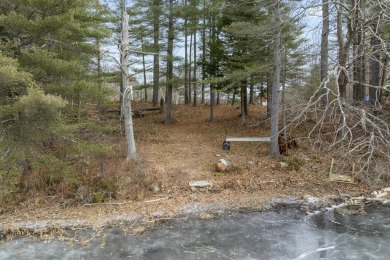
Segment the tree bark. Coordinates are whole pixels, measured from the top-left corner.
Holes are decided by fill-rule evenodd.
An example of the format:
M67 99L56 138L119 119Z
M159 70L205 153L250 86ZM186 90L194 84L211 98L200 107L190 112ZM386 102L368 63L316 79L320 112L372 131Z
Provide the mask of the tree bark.
M272 96L271 119L271 137L270 152L270 156L276 158L280 157L279 145L278 140L278 134L279 130L278 126L279 122L279 93L280 85L281 63L281 22L279 6L279 0L275 5L274 9L275 21L274 23L277 31L275 40L274 45L274 59L275 67L273 80L272 87Z
M232 101L231 102L231 106L234 106L236 99L236 91L234 88L233 92Z
M363 17L360 16L361 12L363 12L362 7L364 4L364 0L359 0L356 4L354 19L358 24L357 29L358 30L357 34L357 38L354 50L354 76L353 97L354 101L360 102L364 100L364 95L365 95L364 91L365 73L364 50L364 24Z
M328 46L329 28L329 0L322 0L322 24L321 47L321 81L323 85L323 92L322 103L324 107L328 104L328 89L327 82L329 67L328 62L329 50Z
M158 99L159 87L159 80L160 66L159 61L160 63L159 54L160 49L159 44L159 39L160 33L159 35L160 25L160 16L161 0L154 0L153 3L153 27L154 31L153 38L154 51L153 60L153 96L152 103L153 101L153 106L157 106L159 101Z
M271 73L267 72L267 87L266 91L267 95L267 118L270 118L272 113L271 111L272 109L272 92L273 94L272 87L272 77L273 75Z
M205 85L204 81L206 78L206 15L204 12L203 17L202 38L202 80L201 99L201 104L204 104L205 102ZM203 0L203 11L205 11L206 7L206 2L207 1Z
M198 20L196 17L194 20L194 53L193 62L194 60L193 71L193 106L197 106L197 82L196 84L197 78L196 74L197 72L197 56L196 58L197 52L197 41L196 37L197 33L197 24Z
M341 98L344 99L346 98L346 91L347 79L346 70L347 54L344 47L344 38L342 30L343 26L343 18L342 20L344 5L344 0L339 0L339 2L337 14L337 37L339 48L338 60L339 66L339 76L338 81L339 93Z
M213 84L210 84L210 122L214 122L214 113L215 97L215 93Z
M245 94L246 96L245 91L246 85L244 81L241 81L240 92L240 102L241 114L241 118L242 122L244 122L246 118L245 107Z
M371 29L372 27L373 36L372 34L370 42L372 50L371 61L371 79L369 91L370 101L375 108L379 105L381 92L380 91L380 56L381 42L379 38L380 36L380 30L379 25L381 17L380 12L381 12L379 4L378 2L374 8L374 13L373 17L377 17L372 22Z
M174 24L173 13L173 0L169 0L169 4L168 25L168 33L167 56L167 71L166 75L167 79L167 88L166 103L167 107L166 112L165 124L171 124L173 120L172 104L173 84L172 80L173 78L173 49L174 31L173 22Z
M184 21L184 56L185 54L184 61L184 83L185 93L184 102L185 104L189 104L189 88L188 83L189 85L188 74L188 51L187 53L188 45L188 21L187 16L185 16ZM185 0L184 5L185 3L185 7L187 7L187 0Z
M250 92L249 96L250 96L249 100L249 104L253 105L254 103L254 75L251 75L250 78Z
M142 56L143 72L144 88L144 100L147 101L147 87L146 72L146 68L145 55L143 52ZM142 38L142 50L144 53L144 43Z
M191 104L192 102L192 84L191 86L192 78L192 52L193 32L191 28L190 39L189 56L188 73L189 84L188 85L188 92L189 94L188 99L189 103L187 104Z
M124 116L125 132L128 150L127 148L127 160L136 160L136 149L134 137L133 125L131 113L130 88L127 86L128 78L128 64L129 44L128 39L129 41L128 28L128 20L129 18L125 6L122 15L122 28L121 51L121 59L122 65L121 63L122 73L122 85L124 89L123 96L122 113Z

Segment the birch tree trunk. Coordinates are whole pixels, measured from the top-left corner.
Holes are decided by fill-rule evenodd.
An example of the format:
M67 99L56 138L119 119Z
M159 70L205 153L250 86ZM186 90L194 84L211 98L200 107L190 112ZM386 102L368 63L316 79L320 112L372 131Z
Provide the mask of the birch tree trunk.
M123 95L123 102L121 112L124 117L125 131L126 138L128 150L127 148L127 160L136 160L136 149L134 137L133 125L131 111L130 90L131 90L129 86L127 86L128 78L128 60L129 48L128 21L129 17L127 13L126 8L124 8L122 15L121 49L120 50L121 54L122 80L122 85L124 90Z

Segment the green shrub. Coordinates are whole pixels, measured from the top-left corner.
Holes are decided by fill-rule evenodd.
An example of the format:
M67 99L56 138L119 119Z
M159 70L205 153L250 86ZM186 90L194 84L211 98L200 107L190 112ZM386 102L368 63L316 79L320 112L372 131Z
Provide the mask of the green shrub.
M32 162L32 169L36 174L37 178L42 178L43 182L42 182L45 186L39 188L49 191L49 193L57 192L59 191L58 187L61 186L63 187L66 186L68 191L74 191L80 182L75 174L75 170L74 167L59 159L53 156L49 155L41 155L40 158Z
M16 161L8 160L3 157L0 157L0 202L1 202L10 198L10 195L16 191L20 181L21 174L23 170L22 167L17 165Z

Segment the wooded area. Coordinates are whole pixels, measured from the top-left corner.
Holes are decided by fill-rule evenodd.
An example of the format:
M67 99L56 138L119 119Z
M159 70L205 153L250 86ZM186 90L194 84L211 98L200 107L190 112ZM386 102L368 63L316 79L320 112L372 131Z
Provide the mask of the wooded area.
M281 0L238 1L234 0L137 0L130 1L73 0L5 0L0 3L0 202L5 203L35 192L72 199L77 203L105 202L117 197L119 179L113 179L104 171L108 160L129 160L126 172L138 172L139 162L136 146L138 140L144 144L153 141L137 139L137 133L133 131L132 106L134 90L143 94L143 101L150 103L148 107L157 108L163 98L164 124L175 126L175 94L179 105L192 106L194 118L199 106L209 106L209 116L203 123L207 125L219 120L215 114L215 106L240 106L240 124L246 124L251 115L249 106L262 106L262 100L267 101L267 114L256 121L268 120L270 143L268 155L278 161L280 156L278 137L281 132L290 132L303 143L308 152L327 153L336 158L333 170L341 174L349 171L353 164L357 177L368 185L374 186L390 180L389 80L390 70L390 1L364 0L299 1ZM102 115L105 110L121 108L122 113L111 126ZM113 101L114 91L108 87L109 82L120 85L120 99ZM123 132L127 141L126 152L114 145L114 137L123 141ZM131 182L133 186L150 173L142 173ZM140 86L131 86L131 81L138 81Z

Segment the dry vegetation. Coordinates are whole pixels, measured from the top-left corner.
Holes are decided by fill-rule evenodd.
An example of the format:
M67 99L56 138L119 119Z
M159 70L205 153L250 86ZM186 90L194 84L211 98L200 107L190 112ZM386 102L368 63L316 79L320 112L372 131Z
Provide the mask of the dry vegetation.
M297 140L299 147L290 151L289 156L284 156L279 159L288 164L287 168L282 168L279 161L268 157L269 144L265 143L232 143L230 151L224 151L221 147L225 136L246 137L269 136L269 120L265 118L266 108L258 105L250 105L250 115L244 124L239 116L240 110L235 107L221 105L216 107L214 124L209 122L209 105L201 105L197 107L180 105L174 107L174 125L164 125L164 116L157 111L144 112L142 117L134 118L135 133L138 157L136 162L125 161L126 151L123 129L118 121L117 114L111 113L103 113L94 106L90 106L85 116L107 128L105 134L90 136L110 146L112 150L106 155L100 155L88 158L78 158L83 161L77 168L89 185L78 187L75 196L66 196L66 186L49 196L37 191L28 193L28 198L20 197L14 200L12 204L4 205L0 217L3 229L11 230L21 226L27 227L33 223L43 223L47 226L65 225L66 227L81 226L99 227L112 223L132 223L140 217L149 223L158 219L173 218L202 207L209 210L246 208L261 209L269 205L273 198L291 196L304 200L312 196L322 198L328 195L343 195L358 196L371 191L370 187L358 178L354 184L331 182L328 178L332 153L315 152L306 136L315 124L309 120L300 122L298 126L289 131ZM194 192L188 186L189 181L208 180L212 182L212 188ZM222 158L229 162L228 171L220 173L215 171L215 164ZM36 177L33 172L25 176L25 183L33 184ZM135 109L151 105L146 103L134 103ZM91 190L95 185L107 187L99 192ZM138 231L142 227L133 228Z

